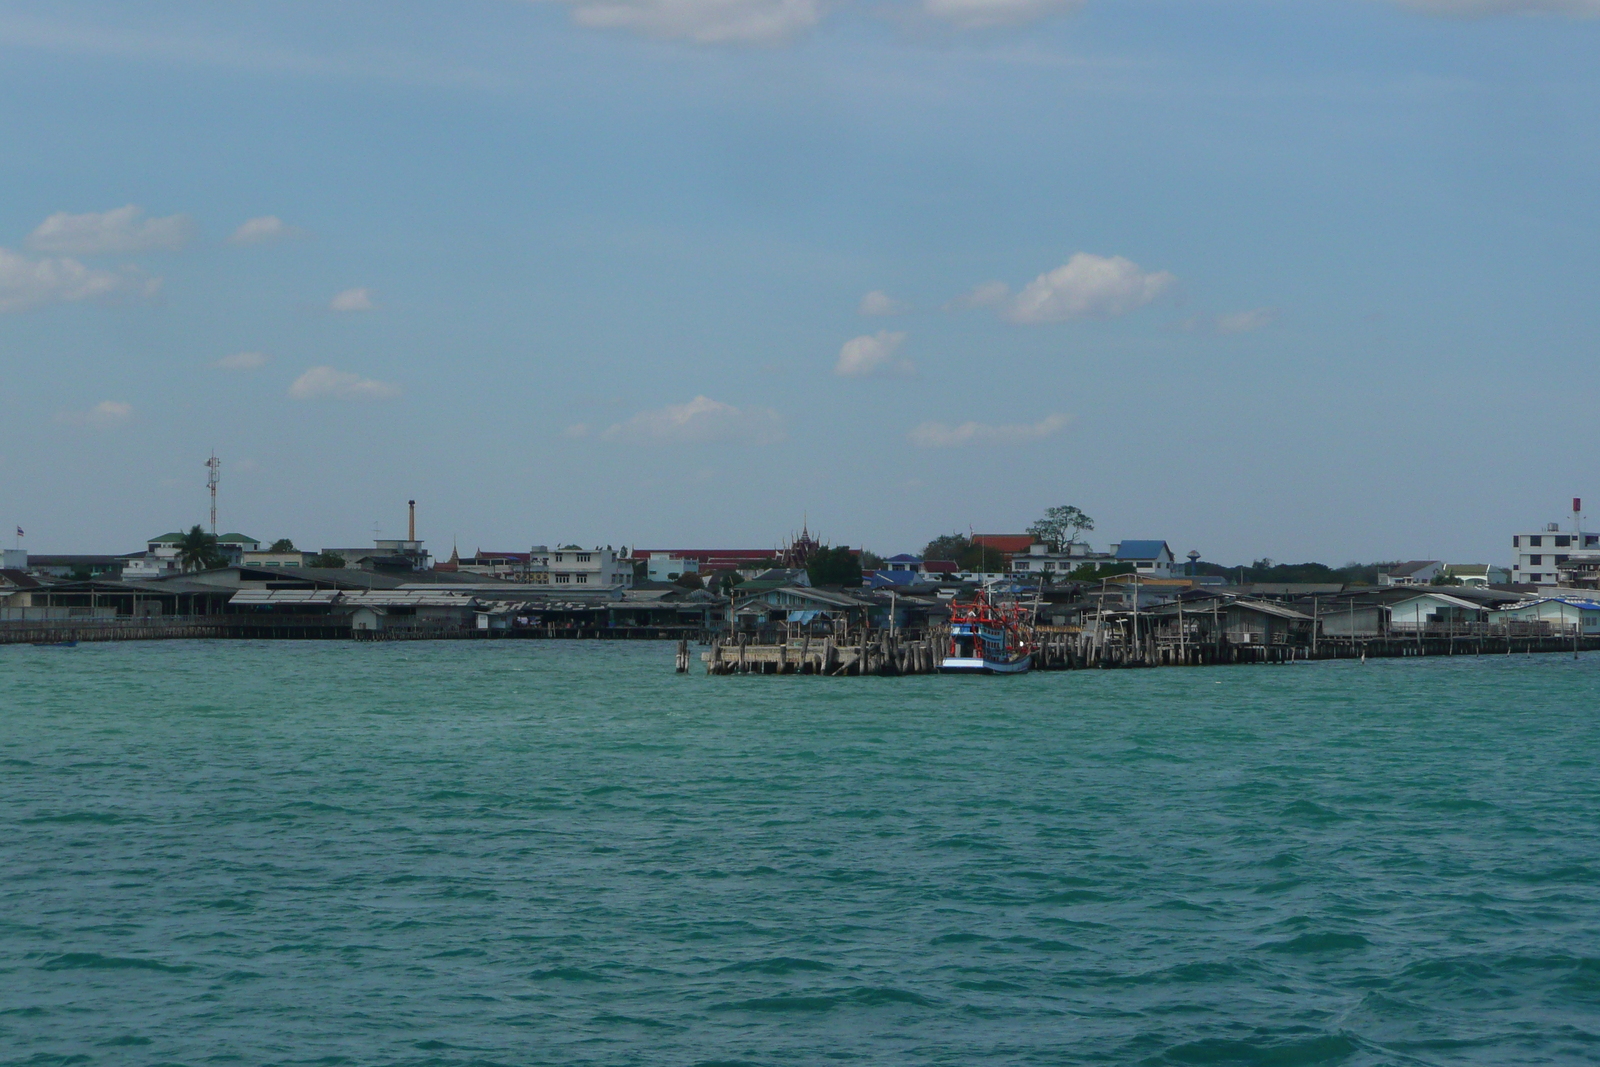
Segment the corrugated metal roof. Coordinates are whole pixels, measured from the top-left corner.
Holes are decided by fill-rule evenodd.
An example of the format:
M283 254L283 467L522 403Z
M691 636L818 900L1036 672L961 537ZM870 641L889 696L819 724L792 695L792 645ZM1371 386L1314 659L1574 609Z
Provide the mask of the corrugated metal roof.
M371 592L345 592L340 601L341 605L363 607L392 607L405 606L428 607L471 607L476 602L472 596L436 591L395 590Z
M236 605L290 604L330 604L338 601L341 593L337 590L326 589L306 590L295 590L245 589L234 594L229 602Z
M1165 541L1161 540L1124 540L1119 544L1115 559L1156 559L1164 549L1170 552Z

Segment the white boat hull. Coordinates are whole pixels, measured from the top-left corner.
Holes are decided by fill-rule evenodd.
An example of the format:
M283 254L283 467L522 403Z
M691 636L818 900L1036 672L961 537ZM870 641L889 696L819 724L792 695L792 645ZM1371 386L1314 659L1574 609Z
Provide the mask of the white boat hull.
M972 657L946 657L940 661L939 669L942 673L995 674L1020 674L1031 670L1031 653L1013 661L1001 661Z

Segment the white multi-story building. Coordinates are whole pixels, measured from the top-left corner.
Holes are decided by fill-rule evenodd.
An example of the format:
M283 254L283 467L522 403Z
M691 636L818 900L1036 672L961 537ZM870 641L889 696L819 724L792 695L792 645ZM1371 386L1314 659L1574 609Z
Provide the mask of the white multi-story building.
M674 581L686 574L693 573L698 574L700 565L698 560L667 555L652 554L647 561L647 579L653 582L669 582Z
M551 551L535 547L534 555L542 559L547 553L549 558L548 571L551 585L555 588L631 588L633 584L633 564L631 559L609 547L585 549L575 545L566 545Z
M1544 529L1535 533L1522 533L1513 536L1514 561L1511 581L1518 583L1551 586L1559 585L1558 566L1569 562L1574 555L1600 554L1600 534L1592 533L1562 532L1559 523L1548 523Z
M123 568L121 577L125 580L135 580L150 579L180 573L182 568L178 561L179 546L184 536L174 531L147 541L147 552L141 557L129 558Z
M1029 548L1026 554L1016 554L1011 560L1010 569L1013 574L1037 575L1044 574L1056 578L1063 577L1085 564L1102 564L1114 562L1112 554L1093 552L1088 544L1080 542L1070 542L1062 545L1060 551L1052 551L1048 544L1035 542Z

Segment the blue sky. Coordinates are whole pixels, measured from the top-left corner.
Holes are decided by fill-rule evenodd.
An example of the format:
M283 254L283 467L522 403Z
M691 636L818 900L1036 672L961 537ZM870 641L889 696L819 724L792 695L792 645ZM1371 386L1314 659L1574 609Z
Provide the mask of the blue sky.
M1098 519L1095 541L1155 536L1218 561L1437 557L1504 561L1511 532L1560 518L1572 495L1600 498L1585 422L1597 403L1600 0L854 0L469 0L441 3L0 3L0 523L23 525L32 551L119 551L206 515L203 460L214 446L223 460L222 526L315 548L400 533L409 497L432 548L519 548L535 542L769 545L800 525L890 554L952 529L1017 530L1053 503L1076 503Z

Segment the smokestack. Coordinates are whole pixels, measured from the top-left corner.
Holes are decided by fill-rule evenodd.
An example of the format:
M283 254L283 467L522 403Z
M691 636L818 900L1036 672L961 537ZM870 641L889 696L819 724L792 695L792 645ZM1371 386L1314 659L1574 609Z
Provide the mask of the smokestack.
M416 539L415 534L416 530L415 523L415 507L416 503L414 499L408 501L409 509L408 536L408 541L414 542Z

